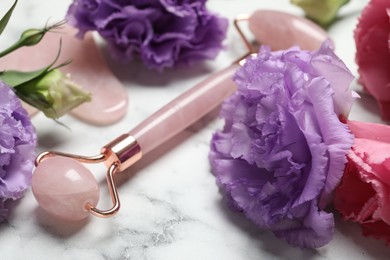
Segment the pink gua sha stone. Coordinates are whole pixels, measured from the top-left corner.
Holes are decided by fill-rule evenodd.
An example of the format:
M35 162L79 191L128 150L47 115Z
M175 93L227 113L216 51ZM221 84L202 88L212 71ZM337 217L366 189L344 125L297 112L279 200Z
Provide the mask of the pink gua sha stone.
M63 62L69 60L73 62L59 69L64 73L69 73L72 80L88 91L92 93L92 101L83 104L70 113L80 119L89 123L97 125L107 125L112 124L118 121L124 116L127 111L128 101L128 94L124 87L108 68L94 41L92 34L86 34L84 40L79 40L74 36L77 32L75 28L65 25L60 28L56 29L56 33L47 33L38 45L30 47L24 47L15 52L0 59L0 70L11 69L15 69L25 71L35 70L46 66L52 62L58 52L60 40L62 40L61 54L57 62Z
M73 221L81 220L89 216L89 212L84 208L87 203L94 207L97 205L99 198L99 187L94 177L89 170L77 161L69 158L59 157L54 157L47 160L43 160L36 168L32 178L32 190L38 202L42 208L53 215L66 220Z
M279 11L267 10L257 10L249 17L249 28L255 37L258 43L270 46L272 50L276 50L287 49L295 45L299 45L301 49L308 50L318 50L324 41L329 38L326 32L316 24L307 19Z

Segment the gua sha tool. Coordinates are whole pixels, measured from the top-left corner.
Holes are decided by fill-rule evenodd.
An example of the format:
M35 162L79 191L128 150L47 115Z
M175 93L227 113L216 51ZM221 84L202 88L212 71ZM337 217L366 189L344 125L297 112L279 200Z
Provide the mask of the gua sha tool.
M36 161L37 166L32 178L32 190L40 206L48 212L60 218L70 220L79 220L87 217L89 213L101 217L108 217L113 215L120 209L120 203L114 179L115 175L125 170L155 148L177 134L212 110L235 91L236 87L231 79L233 74L246 57L253 55L253 48L243 33L239 25L241 21L247 20L256 38L263 41L265 36L264 32L259 30L256 26L262 27L265 18L275 21L278 16L285 24L296 24L297 19L305 24L306 28L311 28L311 32L303 37L291 37L285 38L285 28L278 25L272 33L283 35L282 45L278 40L270 43L281 48L288 48L298 43L311 49L319 48L321 44L320 40L317 36L322 35L324 41L327 37L325 32L313 23L300 18L279 12L271 11L257 11L251 16L240 16L235 21L235 25L249 51L243 58L224 69L216 73L178 97L156 112L129 132L122 135L103 147L98 155L89 157L48 151L39 155ZM108 169L106 175L107 182L113 204L112 208L104 211L96 208L99 198L99 188L95 179L89 170L80 163L97 163L104 162ZM298 35L297 28L293 26L287 26L290 35ZM310 45L304 45L311 38L314 43ZM268 21L269 27L276 23Z

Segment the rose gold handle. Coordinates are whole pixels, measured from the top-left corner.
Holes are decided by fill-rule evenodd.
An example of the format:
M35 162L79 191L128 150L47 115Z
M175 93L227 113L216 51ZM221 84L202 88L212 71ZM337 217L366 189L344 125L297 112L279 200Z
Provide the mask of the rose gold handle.
M177 134L196 121L205 115L220 104L223 100L232 94L236 88L232 78L235 71L239 66L238 64L233 64L223 70L212 75L202 82L198 84L175 99L156 112L128 133L135 138L140 146L143 154L145 154Z

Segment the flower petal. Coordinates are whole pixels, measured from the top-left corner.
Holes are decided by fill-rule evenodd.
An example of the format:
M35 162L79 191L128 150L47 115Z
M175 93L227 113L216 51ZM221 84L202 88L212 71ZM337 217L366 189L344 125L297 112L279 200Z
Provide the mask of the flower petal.
M374 96L380 106L383 120L390 120L390 74L388 69L390 66L390 49L389 45L390 29L390 21L389 16L390 2L386 0L371 0L364 9L358 23L354 34L356 46L356 62L358 65L358 71L360 75L359 82L363 84L365 90Z
M346 155L352 144L353 138L344 124L339 121L334 102L334 95L345 95L349 93L352 101L352 92L347 90L347 86L332 86L332 84L347 84L347 81L328 80L321 74L322 66L313 67L312 58L318 54L317 60L332 60L335 56L326 54L331 52L329 45L324 45L324 50L320 52L301 51L297 47L284 51L272 52L266 47L262 47L258 55L247 59L243 67L237 71L234 79L237 84L237 92L223 103L221 115L225 120L225 127L213 135L211 145L210 160L213 171L222 190L233 208L240 211L258 226L272 231L277 236L294 246L305 247L320 247L330 241L333 231L333 215L322 210L325 204L319 206L321 196L328 197L339 181L346 161ZM349 72L339 62L329 62L329 69L334 69L337 73L327 73L332 77ZM336 91L332 88L340 87L343 91Z
M289 244L297 246L302 248L306 247L311 248L317 248L323 246L331 241L334 229L334 223L333 214L327 213L323 211L318 211L318 206L314 204L315 205L311 205L310 209L307 215L303 221L303 226L298 229L293 225L292 225L291 229L285 227L279 231L278 229L274 230L275 235L280 238L287 241Z
M204 0L200 1L171 1L167 0L153 1L114 1L110 0L96 1L90 4L84 4L85 0L75 0L69 8L67 17L71 23L79 29L78 36L83 36L86 31L96 30L106 41L110 47L110 54L119 61L127 62L138 56L148 68L162 70L180 63L189 64L202 60L215 58L222 48L222 42L226 36L228 21L208 11ZM134 23L137 23L137 29L135 29Z
M356 138L361 138L379 141L382 142L390 143L390 136L389 134L390 130L390 126L382 124L378 124L365 122L354 121L352 120L348 120L347 123L349 128L353 134Z

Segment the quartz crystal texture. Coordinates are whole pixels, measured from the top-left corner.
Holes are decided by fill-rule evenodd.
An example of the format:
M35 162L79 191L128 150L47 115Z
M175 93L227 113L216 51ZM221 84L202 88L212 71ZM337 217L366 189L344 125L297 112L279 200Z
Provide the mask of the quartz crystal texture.
M34 172L32 180L32 190L40 206L49 213L59 218L72 221L77 221L86 218L89 214L85 206L89 203L92 206L96 206L99 199L99 187L94 177L89 170L80 163L72 159L61 157L53 157L44 160L39 164Z

